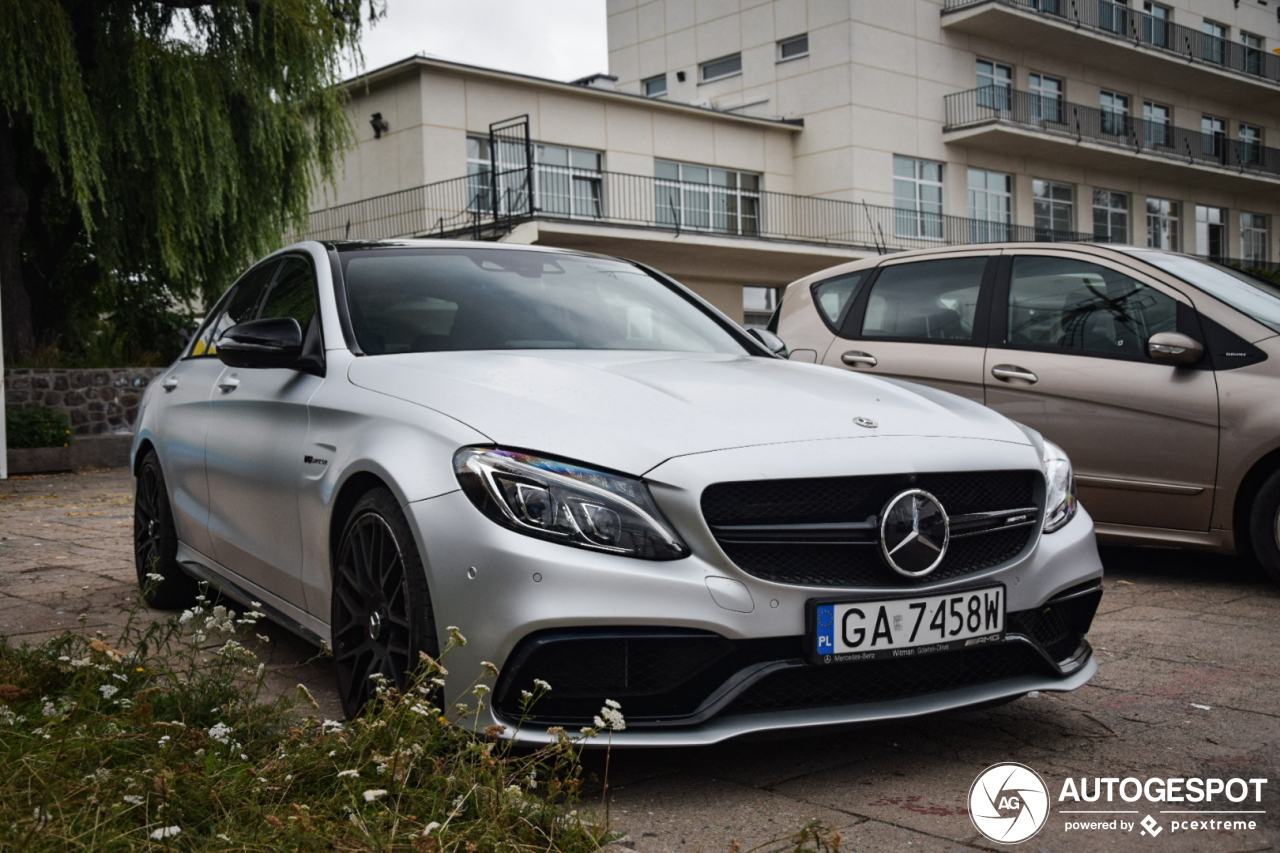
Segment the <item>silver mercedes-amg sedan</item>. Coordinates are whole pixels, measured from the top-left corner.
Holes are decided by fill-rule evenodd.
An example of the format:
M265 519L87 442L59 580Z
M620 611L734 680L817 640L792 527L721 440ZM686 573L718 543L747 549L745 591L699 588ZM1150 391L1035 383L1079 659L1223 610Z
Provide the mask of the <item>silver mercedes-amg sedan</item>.
M476 702L473 675L493 688L478 710L481 725L505 725L511 737L536 679L551 685L517 729L521 740L548 741L547 727L589 725L606 699L620 703L626 724L614 744L701 744L754 732L876 721L1006 701L1035 690L1068 691L1087 683L1097 668L1085 636L1101 597L1101 570L1090 517L1076 502L1070 462L1056 445L984 407L929 388L786 361L776 337L744 331L690 291L644 265L589 254L462 241L300 243L273 254L245 273L213 309L188 350L147 389L134 443L136 564L155 607L186 607L203 580L232 600L257 601L281 625L333 648L340 697L349 716L361 711L378 673L402 684L423 652L435 655L456 625L470 640L450 653L445 703Z

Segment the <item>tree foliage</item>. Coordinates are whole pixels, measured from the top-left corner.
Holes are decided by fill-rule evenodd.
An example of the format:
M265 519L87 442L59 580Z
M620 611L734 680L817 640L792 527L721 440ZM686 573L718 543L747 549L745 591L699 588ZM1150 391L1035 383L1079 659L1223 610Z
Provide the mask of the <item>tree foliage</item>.
M341 106L340 60L357 49L362 27L382 13L378 0L0 0L0 270L7 354L21 356L62 336L61 346L75 348L119 302L142 304L207 297L223 288L247 260L276 246L286 231L304 222L313 181L331 178L352 133ZM120 317L127 337L140 316ZM157 342L134 341L142 349L158 350Z

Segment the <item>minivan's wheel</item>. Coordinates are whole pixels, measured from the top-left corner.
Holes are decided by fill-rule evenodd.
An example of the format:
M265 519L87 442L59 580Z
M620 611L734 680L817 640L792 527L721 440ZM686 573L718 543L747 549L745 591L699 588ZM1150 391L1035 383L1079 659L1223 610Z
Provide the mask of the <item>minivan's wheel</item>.
M145 603L153 608L170 610L186 608L194 604L198 593L198 583L182 569L176 559L178 541L166 485L156 452L148 451L140 467L135 491L134 537L135 562L138 581ZM157 583L148 577L149 573L159 575L163 579Z
M1249 539L1254 556L1262 568L1272 580L1280 583L1280 471L1276 471L1269 476L1259 490L1250 509L1249 520Z
M391 684L403 688L409 673L417 666L420 651L436 657L438 645L424 569L411 532L394 495L383 486L369 491L355 504L344 527L335 562L332 602L333 651L341 702L348 719L358 716L374 692L372 677L381 674Z

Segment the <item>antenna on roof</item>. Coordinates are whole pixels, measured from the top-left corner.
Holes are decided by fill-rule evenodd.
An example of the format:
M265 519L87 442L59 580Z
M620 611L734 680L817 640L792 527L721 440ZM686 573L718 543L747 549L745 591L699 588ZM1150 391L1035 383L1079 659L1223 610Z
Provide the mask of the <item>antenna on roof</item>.
M861 202L870 224L873 241L878 255L882 255L886 254L886 247L882 245L883 234L878 223L876 223L864 198Z

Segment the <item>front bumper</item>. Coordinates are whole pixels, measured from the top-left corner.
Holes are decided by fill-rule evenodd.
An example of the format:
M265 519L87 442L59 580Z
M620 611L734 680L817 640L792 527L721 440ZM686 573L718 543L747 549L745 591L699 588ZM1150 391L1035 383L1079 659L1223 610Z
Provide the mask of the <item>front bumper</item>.
M897 592L918 596L1000 582L1006 587L1010 640L978 649L988 658L952 666L970 650L916 658L918 672L893 667L904 661L877 661L874 672L863 664L805 665L800 658L807 600L814 597L856 596L885 590L804 587L764 581L744 573L693 536L694 556L673 562L649 562L576 549L523 536L489 522L460 491L410 504L410 517L425 561L438 629L457 625L469 642L449 652L447 705L467 704L478 717L467 724L506 726L507 736L531 743L550 742L549 725L580 726L608 699L620 700L629 727L611 737L613 745L706 745L749 733L890 720L1000 701L1034 691L1069 691L1084 685L1098 669L1082 632L1038 643L1029 636L1049 628L1023 628L1029 639L1015 637L1021 613L1029 619L1054 598L1100 580L1102 573L1089 516L1084 512L1018 559L986 571ZM683 704L664 708L652 694L610 695L617 668L598 653L595 665L585 659L578 677L587 689L562 681L564 700L557 697L555 676L528 669L530 645L549 637L579 637L584 633L605 643L636 636L707 636L729 651L677 685ZM519 691L539 676L552 684L543 711L535 705L529 719L519 720ZM908 687L899 691L863 688L901 674ZM680 673L663 680L661 660L649 667L661 694ZM494 690L480 703L470 688L477 679ZM484 678L482 662L494 662L503 673L498 679ZM592 665L599 671L599 695L590 695ZM589 657L591 644L576 647ZM931 683L929 669L942 674ZM1092 619L1096 596L1086 615Z

